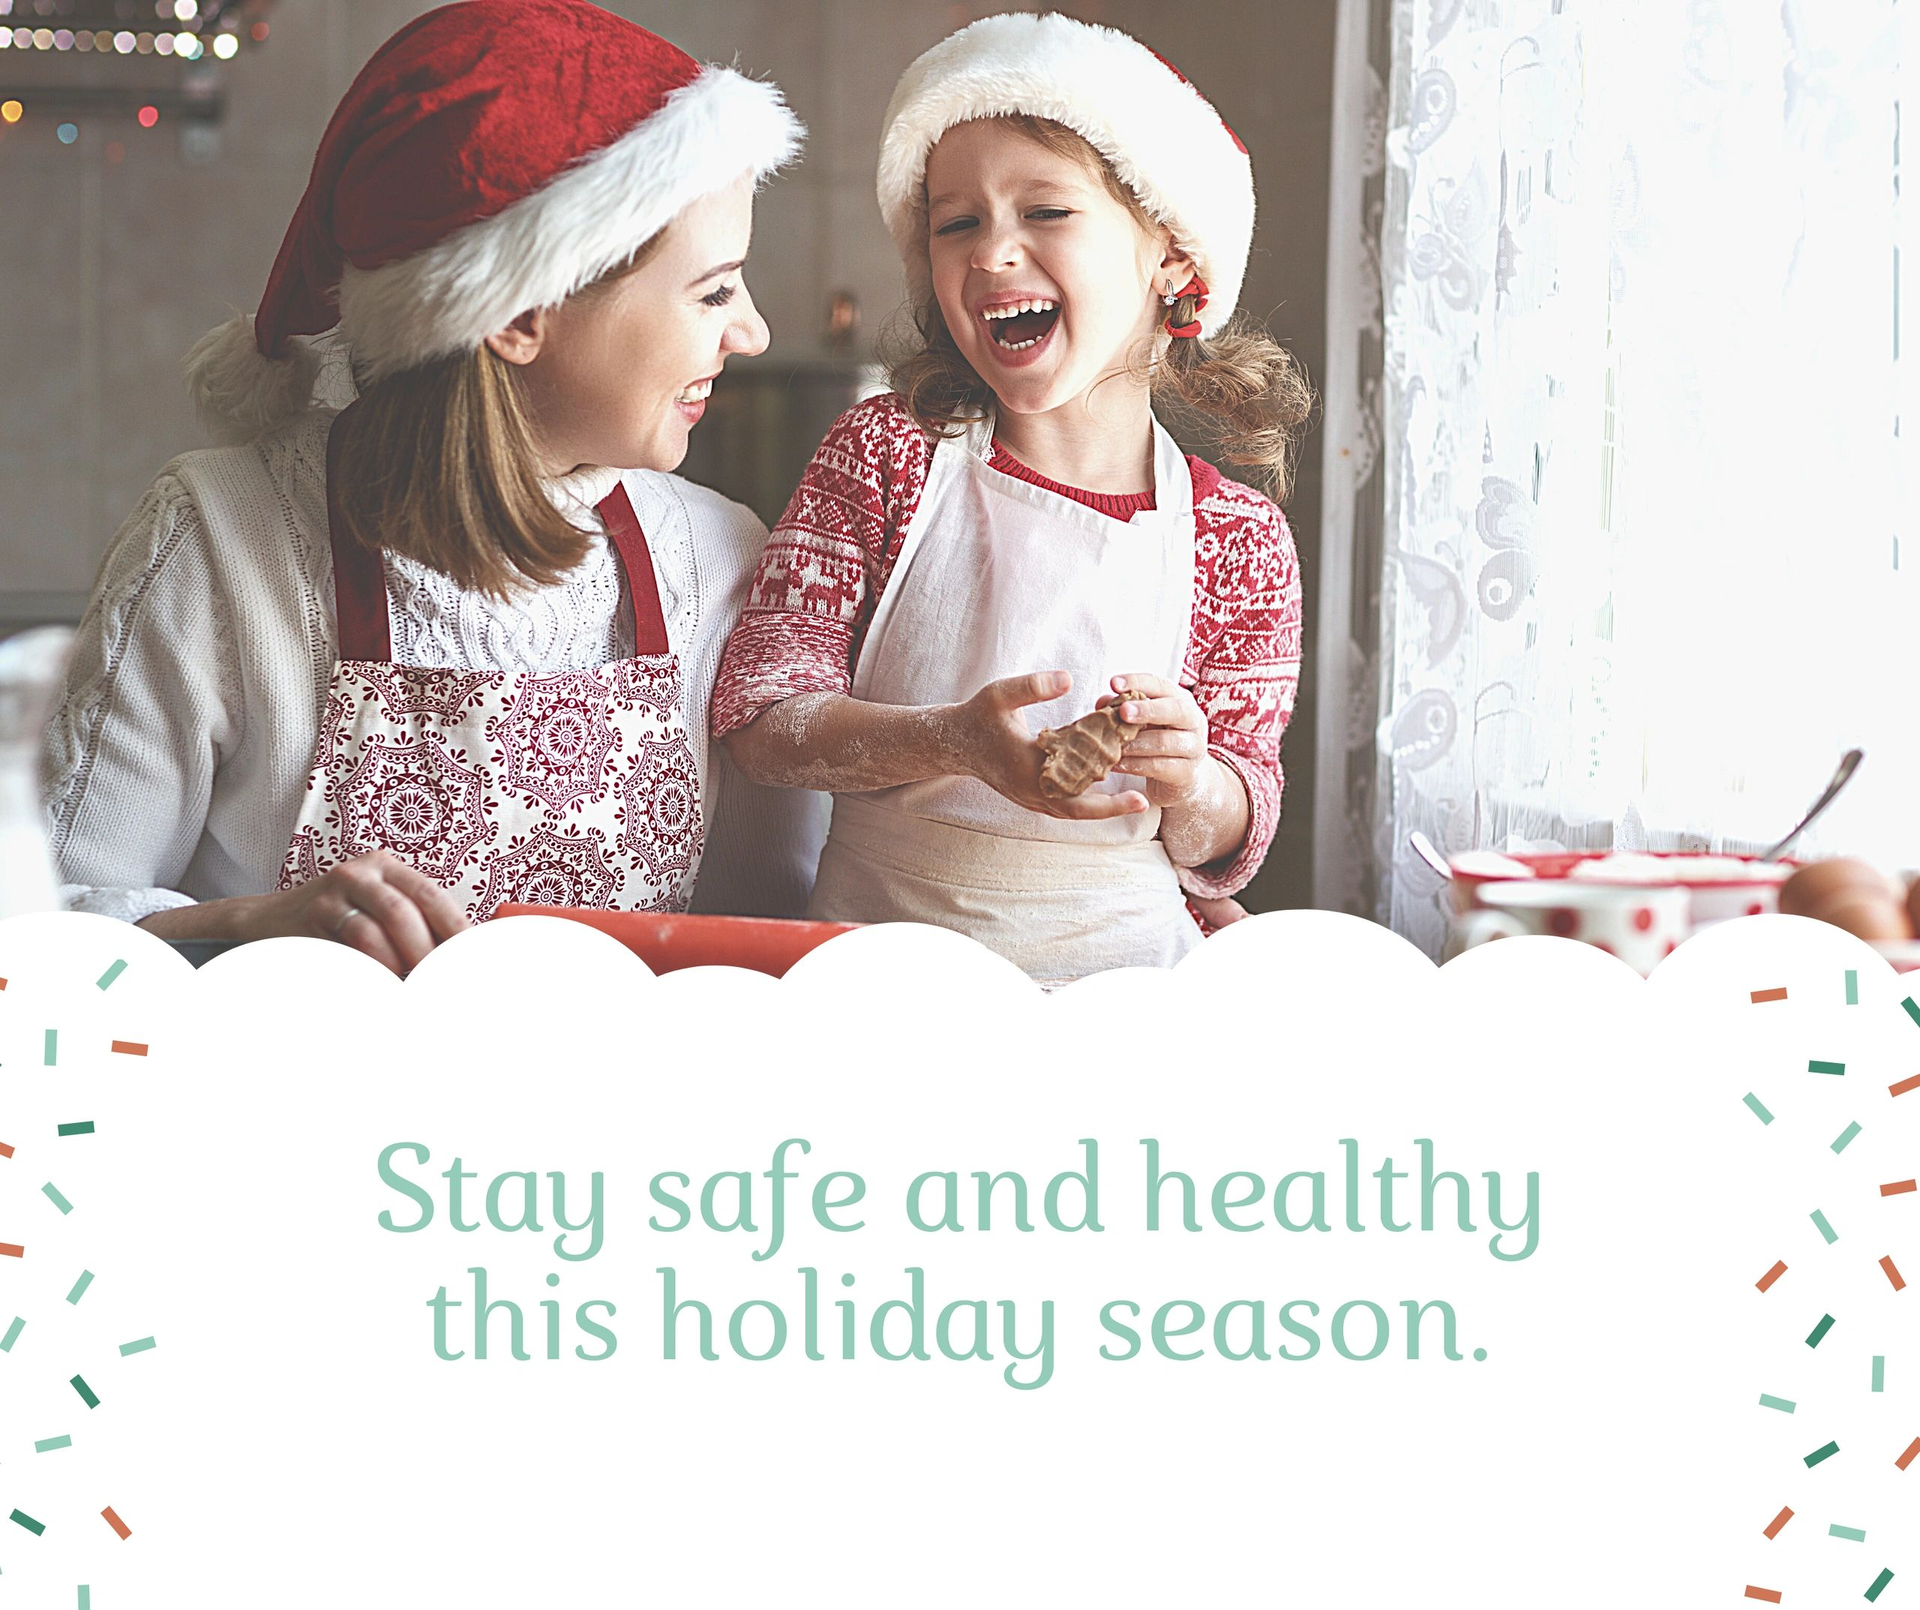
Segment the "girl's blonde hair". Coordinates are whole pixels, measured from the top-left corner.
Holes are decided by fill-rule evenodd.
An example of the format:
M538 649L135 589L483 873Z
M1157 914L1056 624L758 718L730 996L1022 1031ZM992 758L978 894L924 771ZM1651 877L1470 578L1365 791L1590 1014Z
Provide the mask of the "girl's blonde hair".
M1214 456L1249 473L1249 478L1280 499L1290 492L1299 443L1314 408L1314 393L1299 363L1258 324L1240 313L1212 338L1176 338L1148 375L1155 404L1166 405L1174 423L1196 428L1208 440ZM889 357L889 382L924 429L940 437L958 434L989 407L991 390L960 352L931 291L913 310L913 330ZM1161 228L1104 157L1078 134L1057 122L1023 113L998 118L1053 153L1078 161L1100 176L1110 193L1150 236ZM1181 298L1170 311L1175 324L1191 323L1196 315L1193 298Z
M357 406L339 422L334 507L349 537L371 551L391 550L444 573L464 588L507 597L517 581L551 586L587 556L592 538L572 524L544 488L535 424L517 368L483 345L473 351L416 367L361 386ZM638 269L655 253L666 232L658 232L608 274L574 294L588 297Z

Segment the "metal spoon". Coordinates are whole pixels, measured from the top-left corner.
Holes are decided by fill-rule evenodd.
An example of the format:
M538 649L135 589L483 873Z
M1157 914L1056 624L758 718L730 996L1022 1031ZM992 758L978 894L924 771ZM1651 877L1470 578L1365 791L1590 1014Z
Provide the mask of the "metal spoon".
M1450 865L1424 833L1415 829L1409 835L1409 845L1418 856L1444 880L1451 881L1453 876Z
M1841 759L1827 787L1797 824L1759 858L1763 863L1777 861L1797 837L1832 804L1850 780L1863 758L1863 751L1857 748L1848 751Z

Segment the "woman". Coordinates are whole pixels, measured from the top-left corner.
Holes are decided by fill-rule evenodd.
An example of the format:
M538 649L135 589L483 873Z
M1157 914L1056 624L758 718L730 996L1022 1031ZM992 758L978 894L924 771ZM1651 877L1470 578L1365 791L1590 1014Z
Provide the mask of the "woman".
M671 476L727 356L764 350L768 335L741 280L756 181L792 157L802 131L773 87L695 61L645 30L581 0L471 0L423 15L375 53L332 119L256 315L216 329L188 357L189 385L225 447L183 456L162 473L106 557L47 744L48 809L69 905L133 919L166 938L333 937L403 972L438 942L507 901L658 910L700 909L793 912L803 907L818 845L821 803L748 786L706 740L711 680L765 533L748 511ZM310 406L321 354L300 340L338 327L359 399L343 413Z

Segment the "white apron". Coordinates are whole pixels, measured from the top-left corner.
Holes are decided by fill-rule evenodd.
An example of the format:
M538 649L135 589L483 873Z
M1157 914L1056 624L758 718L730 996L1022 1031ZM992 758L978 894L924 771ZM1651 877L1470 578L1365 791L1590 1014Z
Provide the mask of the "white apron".
M1064 668L1074 676L1069 694L1026 711L1030 731L1064 724L1090 711L1117 674L1145 672L1178 679L1189 635L1193 587L1194 524L1190 468L1169 435L1154 423L1155 508L1123 521L991 468L992 417L935 446L923 494L855 665L851 691L856 698L891 705L953 704L1004 677ZM1019 807L975 778L943 777L867 793L838 795L808 914L825 920L924 922L966 932L1046 983L1122 966L1173 964L1200 940L1158 833L1159 810L1097 822L1063 820ZM1117 775L1102 786L1112 792L1138 782Z
M624 598L632 612L634 657L555 675L393 665L383 559L347 536L333 510L337 425L329 443L329 511L340 643L309 781L277 887L290 888L354 857L382 848L454 893L472 921L509 902L625 910L684 912L690 898L703 844L701 777L680 706L680 672L668 639L651 557L623 485L598 505L625 576Z

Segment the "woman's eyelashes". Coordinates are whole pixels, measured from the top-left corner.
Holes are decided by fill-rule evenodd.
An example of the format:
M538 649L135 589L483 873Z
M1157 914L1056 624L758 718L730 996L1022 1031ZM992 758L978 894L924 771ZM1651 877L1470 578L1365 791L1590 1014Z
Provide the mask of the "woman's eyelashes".
M732 284L726 284L699 298L707 306L717 308L726 306L734 297L737 287Z

